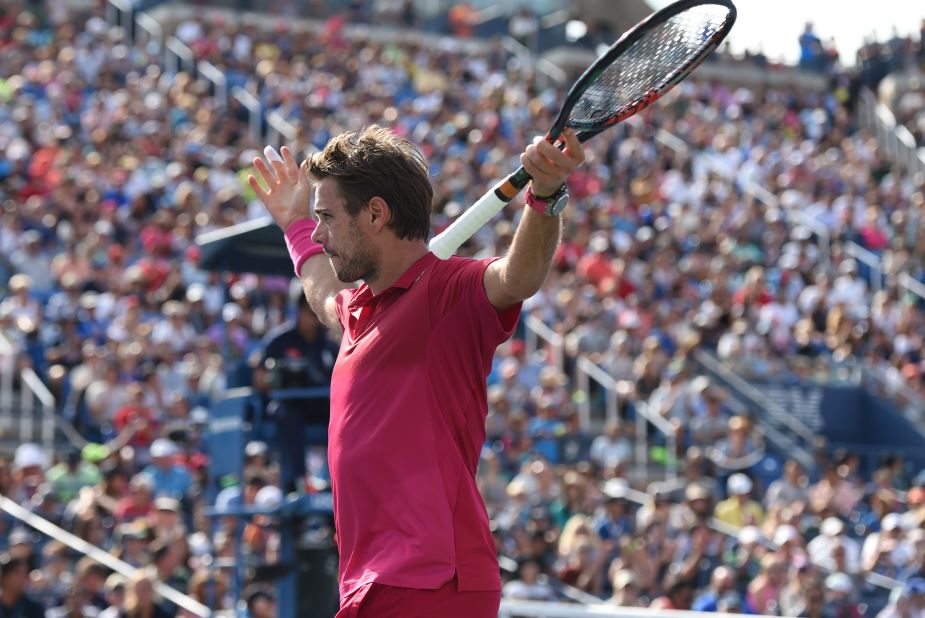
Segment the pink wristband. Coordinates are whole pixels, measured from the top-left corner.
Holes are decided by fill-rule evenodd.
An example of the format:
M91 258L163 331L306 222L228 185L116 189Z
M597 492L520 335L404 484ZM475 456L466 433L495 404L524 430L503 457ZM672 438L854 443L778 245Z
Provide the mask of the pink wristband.
M304 218L291 223L284 232L287 247L295 269L296 276L301 278L301 267L308 258L323 252L323 247L310 238L317 225L316 221L310 218Z

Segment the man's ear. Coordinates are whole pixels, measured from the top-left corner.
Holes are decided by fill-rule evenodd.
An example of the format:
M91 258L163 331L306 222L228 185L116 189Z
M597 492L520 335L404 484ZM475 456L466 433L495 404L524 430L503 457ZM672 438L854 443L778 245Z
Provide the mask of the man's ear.
M371 227L377 232L385 228L388 224L391 218L391 210L385 200L377 196L369 200L364 216Z

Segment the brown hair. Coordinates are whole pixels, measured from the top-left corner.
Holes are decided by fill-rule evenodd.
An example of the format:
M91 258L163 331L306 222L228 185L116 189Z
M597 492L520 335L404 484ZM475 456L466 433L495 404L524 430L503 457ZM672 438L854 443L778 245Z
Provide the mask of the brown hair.
M429 234L433 189L428 176L428 167L423 153L411 142L398 136L392 130L373 124L357 132L346 132L331 139L322 151L311 156L307 169L314 179L319 180L328 177L336 177L341 192L346 202L345 207L350 216L355 216L377 195L387 203L392 213L388 226L401 239L426 239Z

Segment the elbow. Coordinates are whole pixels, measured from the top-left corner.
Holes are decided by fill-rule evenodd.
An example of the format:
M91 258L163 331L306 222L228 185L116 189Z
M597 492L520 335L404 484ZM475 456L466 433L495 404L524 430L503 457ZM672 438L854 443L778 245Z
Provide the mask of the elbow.
M515 278L505 281L504 291L516 302L521 302L533 296L539 292L545 281L545 275L541 278Z

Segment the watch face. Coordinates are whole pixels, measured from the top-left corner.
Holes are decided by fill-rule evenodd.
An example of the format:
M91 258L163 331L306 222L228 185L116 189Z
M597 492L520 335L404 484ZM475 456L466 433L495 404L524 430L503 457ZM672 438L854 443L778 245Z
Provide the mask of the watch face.
M551 215L558 215L562 213L566 207L568 203L569 196L567 192L563 192L560 196L549 202L547 206L547 212Z

